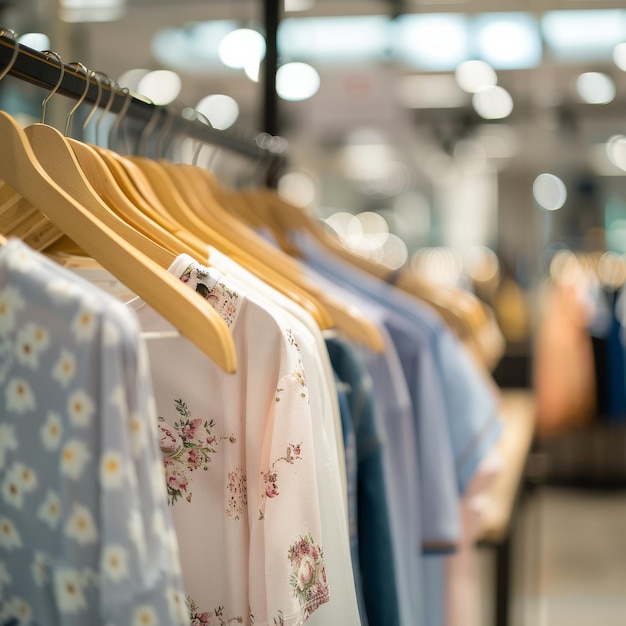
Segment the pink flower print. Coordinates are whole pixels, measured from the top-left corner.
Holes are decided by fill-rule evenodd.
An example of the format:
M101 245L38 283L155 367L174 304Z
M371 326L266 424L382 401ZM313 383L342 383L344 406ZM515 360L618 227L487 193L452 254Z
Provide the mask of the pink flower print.
M315 562L313 558L309 556L304 556L300 563L297 576L300 589L303 590L307 588L313 581L315 573Z
M163 452L167 454L175 453L183 447L183 441L179 434L168 425L160 417L158 425L160 435L159 440L160 447Z
M193 448L188 452L187 461L187 465L190 471L197 469L202 465L203 461L203 457L198 448Z
M266 486L266 494L268 498L273 498L279 495L280 495L279 492L274 484L273 484Z
M303 539L298 542L296 546L296 550L298 555L305 555L309 554L310 550L310 546L308 542L304 539Z
M185 491L187 488L189 482L187 476L183 473L177 465L171 464L173 465L166 467L167 483L170 488L174 490Z
M194 613L191 618L191 626L209 626L209 613Z
M198 430L202 424L203 420L199 418L195 418L190 420L183 426L182 431L182 435L184 439L188 441L194 439Z
M293 447L293 453L297 456L299 456L301 451L301 447L300 449L301 444L298 444Z
M299 538L288 550L288 558L291 564L292 572L290 579L290 584L296 597L297 597L305 615L309 615L322 604L329 600L329 591L322 550L315 542L311 535L307 534Z
M190 409L181 398L174 401L175 408L180 417L173 425L168 424L163 417L159 417L160 439L161 448L164 453L164 461L166 470L168 497L168 504L173 505L183 494L189 503L192 497L191 492L184 494L189 488L190 479L186 473L200 469L207 470L213 454L218 453L217 444L225 440L236 444L236 439L233 435L227 436L215 436L210 433L215 426L213 420L205 420L198 418L192 418Z

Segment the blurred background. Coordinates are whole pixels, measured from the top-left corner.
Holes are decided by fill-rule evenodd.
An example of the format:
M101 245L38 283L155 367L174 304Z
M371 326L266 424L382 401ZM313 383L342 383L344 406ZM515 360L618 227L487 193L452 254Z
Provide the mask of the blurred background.
M321 220L350 248L393 269L408 265L422 280L470 290L489 306L506 343L493 374L501 388L526 389L536 405L537 433L527 472L533 495L519 515L523 527L514 550L513 623L533 625L626 624L626 438L622 434L626 403L621 291L626 275L626 12L623 2L607 0L359 0L284 0L280 5L276 114L269 122L262 81L267 44L263 2L253 0L0 0L0 23L18 31L25 46L58 51L65 62L79 60L158 104L201 111L214 128L234 133L264 130L286 138L288 159L277 184L280 194ZM9 78L0 85L0 105L27 124L40 118L42 90ZM194 145L180 144L180 157L190 159ZM493 591L485 584L486 603ZM50 104L62 108L61 98Z

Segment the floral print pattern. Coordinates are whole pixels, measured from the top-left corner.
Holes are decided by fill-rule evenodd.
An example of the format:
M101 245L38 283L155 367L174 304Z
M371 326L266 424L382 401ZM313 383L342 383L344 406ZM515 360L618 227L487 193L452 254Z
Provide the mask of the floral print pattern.
M193 264L188 266L180 277L181 282L189 283L192 288L204 298L209 301L215 310L219 313L226 323L229 328L233 325L236 319L239 307L240 299L239 294L211 276L208 271L201 268L197 264Z
M307 383L300 351L293 332L291 329L286 329L285 331L289 345L295 347L298 357L298 363L294 370L292 371L291 376L302 388L299 395L302 399L307 398ZM281 402L281 395L284 390L283 388L277 388L275 394L275 402Z
M0 624L42 624L56 626L67 623L137 625L189 625L188 613L174 615L170 608L169 589L184 598L180 569L169 545L145 521L160 515L167 534L175 538L163 483L156 498L150 490L150 469L158 462L162 472L163 462L157 446L155 413L150 411L153 392L135 316L123 304L13 239L0 249ZM133 454L131 418L139 415L146 443L137 454ZM119 389L124 403L111 403ZM155 572L149 563L169 563ZM131 529L122 522L136 519ZM126 602L117 601L122 588Z
M238 468L228 473L228 480L227 487L230 494L226 510L227 517L239 520L247 508L247 480L242 468Z
M226 618L224 606L219 606L212 611L204 612L200 612L196 603L188 594L186 598L189 611L189 616L191 620L191 626L227 626L231 624L247 624L253 626L254 622L254 617L250 610L247 619L241 616Z
M160 434L160 445L163 455L165 468L168 503L173 506L183 495L187 502L191 502L193 493L189 490L190 479L189 474L199 469L207 471L212 455L216 454L218 450L217 446L223 441L227 441L232 444L236 443L236 439L233 435L225 436L218 436L212 433L215 426L214 420L204 420L200 418L193 418L187 405L182 399L178 399L173 402L180 417L172 426L162 416L157 417Z
M290 584L303 610L305 619L312 614L314 610L329 600L329 590L322 549L315 542L311 535L307 534L299 538L288 550L288 558L292 567L292 573L290 577Z
M263 507L267 498L271 499L280 495L278 488L278 473L275 467L280 463L286 463L292 465L298 460L302 460L301 452L302 442L295 444L288 444L285 455L274 460L268 470L260 472L263 479L264 489L261 498L259 512L259 520L264 519Z

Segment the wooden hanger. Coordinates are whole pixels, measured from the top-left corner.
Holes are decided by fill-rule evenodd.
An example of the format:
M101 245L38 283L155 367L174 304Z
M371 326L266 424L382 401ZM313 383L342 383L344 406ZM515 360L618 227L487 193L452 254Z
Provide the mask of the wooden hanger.
M176 256L189 250L173 234L162 227L134 205L127 195L123 193L110 171L98 152L91 147L68 136L67 140L75 156L80 169L88 182L108 207L116 214L133 228ZM98 96L82 126L83 134L100 103L102 92L100 75L96 72L94 76L98 89ZM109 99L108 107L112 100L112 95ZM112 87L111 94L115 94Z
M25 131L5 111L0 111L0 144L11 158L0 158L0 178L53 221L55 225L177 328L225 371L234 372L236 368L236 353L233 339L224 321L210 305L188 289L183 283L131 245L115 231L100 221L49 176L37 159ZM0 75L0 79L6 74L17 57L18 47L17 41L12 61ZM70 155L69 145L64 144Z
M295 301L311 314L321 328L328 328L332 326L332 319L326 309L308 293L284 278L281 274L272 271L264 265L262 261L250 255L250 253L241 248L197 216L184 199L172 178L160 163L143 157L130 157L131 161L137 165L145 175L154 191L166 207L172 218L177 220L181 225L232 258L252 272Z
M397 273L393 282L395 286L432 306L461 338L472 338L488 321L484 309L479 300L468 292L453 288L430 285L422 281L406 270ZM294 230L303 230L310 234L321 245L340 258L378 278L387 281L391 271L380 264L360 256L346 248L338 240L326 233L320 225L303 211L292 205L272 190L264 189L257 192L266 198L273 213L277 219L272 224L284 233Z
M201 218L218 221L221 228L225 228L229 238L261 260L274 272L280 272L293 283L300 286L320 302L330 314L334 326L352 339L376 352L381 352L384 348L383 340L375 324L356 307L345 303L339 299L324 292L304 277L298 264L292 257L278 250L224 209L211 194L203 174L207 171L194 166L178 165L171 165L170 168L178 173L179 187L181 191L188 190L190 199L196 194L195 201L190 204Z
M184 252L194 254L173 233L163 228L137 207L120 188L106 164L95 150L89 146L73 139L67 139L86 178L96 192L117 215L128 223L135 229L176 256Z
M4 180L33 205L37 207L76 243L177 328L225 371L234 372L236 368L236 354L233 339L224 321L210 305L186 287L183 283L129 243L124 236L129 229L113 230L103 223L65 190L58 186L38 161L25 133L9 115L0 110L0 144L12 158L0 158L0 179ZM53 145L51 141L44 149L50 151ZM51 129L62 139L61 134ZM69 155L69 147L64 144Z
M176 255L130 226L110 209L91 186L67 140L55 128L42 124L34 124L25 129L25 133L39 162L53 180L58 181L58 185L99 220L128 241L128 243L159 264L163 268L169 267L176 259Z
M207 191L206 185L202 185L202 180L197 178L200 168L193 166L177 165L162 162L181 194L186 197L189 208L205 223L209 220L220 224L220 231L258 261L262 262L270 271L280 275L320 302L332 319L332 324L353 339L377 352L383 351L383 340L376 326L356 307L347 305L340 300L325 293L305 278L294 260L266 242L260 236L224 210L209 194L200 195L203 189ZM267 281L267 268L261 276ZM241 264L247 266L245 262Z
M186 246L192 255L206 264L207 258L206 245L198 238L182 228L174 221L170 219L165 209L159 202L142 173L133 163L113 151L96 146L91 146L99 155L116 181L121 191L133 204L140 211Z

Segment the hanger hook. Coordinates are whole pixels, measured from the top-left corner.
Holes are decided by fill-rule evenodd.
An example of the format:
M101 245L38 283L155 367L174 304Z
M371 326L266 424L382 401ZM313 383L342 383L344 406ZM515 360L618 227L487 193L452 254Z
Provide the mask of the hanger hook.
M71 123L74 115L76 111L79 107L84 101L87 95L88 89L89 91L90 81L89 70L85 66L85 65L79 62L73 62L68 64L71 66L76 66L77 70L80 69L84 72L85 78L85 88L80 98L71 110L68 115L66 119L65 131L64 133L66 137L69 137Z
M110 91L110 94L106 104L103 108L101 113L96 123L95 138L96 144L101 145L99 141L100 127L104 117L110 110L115 98L116 92L119 88L118 84L114 81L105 73L97 70L95 73L101 75L107 81L107 85Z
M205 124L210 128L214 128L206 115L200 111L194 108L194 114L196 119L200 119L201 122ZM199 145L194 154L192 161L192 165L198 166L198 162L200 153L206 142L199 140ZM215 145L207 163L205 168L209 170L218 152L218 148Z
M125 101L117 117L111 127L109 134L109 145L113 145L111 139L113 137L113 133L117 131L121 124L129 108L132 97L129 87L122 87L121 91L125 96ZM129 152L127 144L125 146L127 153L131 153ZM125 137L124 139L124 145L126 143Z
M165 156L165 143L172 129L174 122L174 115L167 115L163 128L159 132L159 136L157 141L156 156L157 158L161 158Z
M47 104L54 94L56 94L63 80L65 71L64 64L61 57L56 51L46 50L42 53L47 56L47 57L51 55L55 57L59 63L60 73L56 83L54 87L44 99L42 102L42 112L41 123L45 125L45 119Z
M9 36L14 42L14 48L12 56L8 64L0 73L0 81L7 75L14 65L18 55L19 51L19 43L17 39L17 33L11 29L3 28L0 31L0 36Z
M97 109L100 105L103 93L101 76L96 72L90 71L90 75L93 77L96 82L97 86L97 94L96 99L93 105L82 126L83 138L87 127Z
M160 114L160 109L156 104L149 120L146 125L141 131L137 145L137 153L142 156L146 156L148 135L154 131L158 124L158 118Z

